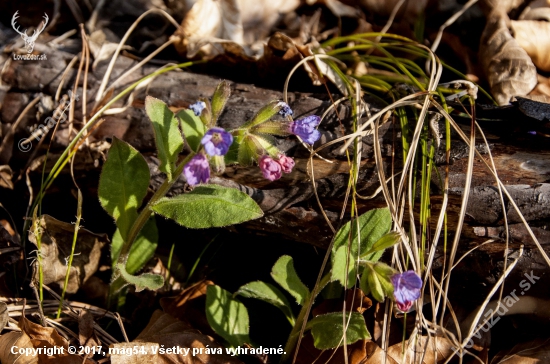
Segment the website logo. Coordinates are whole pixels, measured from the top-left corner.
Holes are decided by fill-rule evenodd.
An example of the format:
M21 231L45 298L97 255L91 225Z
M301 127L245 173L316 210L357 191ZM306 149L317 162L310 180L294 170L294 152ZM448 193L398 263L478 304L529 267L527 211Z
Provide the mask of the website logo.
M27 35L27 29L25 29L23 33L19 30L19 26L16 24L16 20L19 18L18 11L13 15L11 23L14 30L21 35L25 43L25 48L29 54L34 50L35 42L38 37L43 31L48 23L49 19L46 12L44 16L44 20L42 23L42 27L34 30L31 36Z

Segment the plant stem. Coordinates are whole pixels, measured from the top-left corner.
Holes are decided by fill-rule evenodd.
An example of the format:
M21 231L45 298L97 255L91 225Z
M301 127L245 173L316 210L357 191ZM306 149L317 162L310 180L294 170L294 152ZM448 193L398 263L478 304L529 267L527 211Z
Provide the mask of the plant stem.
M127 261L127 257L133 243L141 230L152 214L151 206L167 194L170 189L177 180L179 176L182 172L185 165L194 155L196 153L191 153L183 159L177 167L171 178L167 178L159 188L153 195L146 205L141 211L129 231L127 239L124 242L114 270L118 269L117 265L121 264L125 267ZM109 296L109 302L111 298L125 283L124 279L119 275L111 284Z
M70 271L72 265L76 243L82 214L82 194L79 188L78 190L77 215L77 219L75 223L75 226L71 251L67 265L67 268L65 276L65 280L57 313L57 318L60 317L63 305L64 298L69 281Z
M303 325L304 320L307 320L306 314L308 311L309 301L313 301L316 297L321 291L330 281L331 275L330 271L324 275L319 283L318 287L312 291L310 296L308 300L303 305L298 316L286 343L283 356L281 358L280 363L285 363L289 358L296 345L299 335Z

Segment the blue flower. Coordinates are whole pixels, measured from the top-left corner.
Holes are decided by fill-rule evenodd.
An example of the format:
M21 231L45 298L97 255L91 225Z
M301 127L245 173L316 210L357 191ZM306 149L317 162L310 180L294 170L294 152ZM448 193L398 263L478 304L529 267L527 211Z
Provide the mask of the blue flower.
M282 107L281 108L278 113L284 117L291 116L293 115L293 111L288 104L287 104L283 102L280 102L276 105L278 106Z
M208 130L202 138L201 143L206 151L207 154L211 156L218 156L225 155L233 141L233 136L221 128L215 127Z
M189 108L191 110L194 112L195 116L200 116L202 112L202 110L206 107L206 103L202 101L198 101L195 103L190 105Z
M200 153L192 158L184 167L183 171L187 181L188 185L194 186L201 183L205 183L209 180L210 176L210 168L209 163L207 158L204 154Z
M290 123L289 129L290 133L298 136L305 142L312 145L319 139L321 134L316 128L320 123L321 120L319 116L314 115L310 115Z
M422 281L419 275L412 270L410 270L400 274L396 274L391 277L391 281L394 288L394 296L398 309L404 312L408 312L414 301L420 297L420 291L422 287Z

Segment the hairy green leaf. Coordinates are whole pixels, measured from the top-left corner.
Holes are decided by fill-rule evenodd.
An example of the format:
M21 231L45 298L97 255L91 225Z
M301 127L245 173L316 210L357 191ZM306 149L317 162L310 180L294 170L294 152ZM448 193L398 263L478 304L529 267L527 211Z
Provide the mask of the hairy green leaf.
M241 128L246 128L248 129L263 123L269 120L279 112L283 108L283 103L275 100L269 103L261 109L258 112L250 121L244 124Z
M278 156L280 153L279 149L275 146L276 144L276 139L270 135L265 134L263 135L256 135L254 136L257 142L262 148L266 150L270 157L274 158L278 158Z
M331 272L331 281L336 281L340 282L343 287L347 284L347 288L351 288L355 284L356 261L349 253L349 248L345 245L341 245L336 251L333 255L333 264ZM344 281L346 276L347 274L347 281ZM349 257L349 260L346 258Z
M400 234L394 231L384 235L378 240L374 243L369 251L362 253L362 258L370 256L373 252L383 251L388 248L398 243L400 239Z
M181 125L185 139L190 147L193 151L197 152L200 146L200 142L207 130L206 126L204 124L199 117L195 116L194 112L188 109L184 109L179 111L176 116L181 121Z
M332 263L332 270L331 281L338 280L343 286L346 279L346 272L348 272L347 279L347 288L351 288L355 284L356 266L357 257L364 252L368 252L377 241L390 230L392 221L389 209L385 208L371 210L361 215L355 220L348 222L337 232L333 246L331 259ZM370 254L362 259L377 261L384 251L379 251ZM351 243L348 250L344 250L340 249ZM349 258L347 253L349 251Z
M363 275L367 275L367 280L370 290L370 292L375 299L380 302L384 302L384 291L378 274L374 271L370 265L367 265L365 271L364 269Z
M175 163L179 154L183 148L183 139L178 126L178 122L174 114L163 101L147 95L145 102L145 110L151 121L154 131L156 145L160 162L159 170L166 173L170 179L175 169Z
M254 141L256 137L252 135L247 135L249 136L244 137L242 141L239 145L238 154L238 163L242 166L248 166L252 165L254 161L258 158L259 154L259 144Z
M231 93L231 89L229 83L230 82L224 81L220 82L215 91L212 97L212 101L211 105L212 109L212 126L215 125L225 106L228 100Z
M303 305L307 302L310 293L308 288L302 283L295 270L292 257L284 255L279 258L272 269L271 275L274 280L283 288L294 297L299 305Z
M244 297L262 300L279 308L284 314L292 325L294 325L295 320L292 312L290 308L290 304L282 292L276 287L270 284L260 281L254 281L241 286L235 295L240 295Z
M234 347L241 346L246 343L250 343L249 334L249 319L246 307L240 302L232 297L230 293L216 285L211 285L207 287L206 304L206 314L208 322L214 331Z
M131 247L126 264L126 270L129 274L133 274L145 266L145 265L154 255L158 241L158 231L154 217L151 217L144 226L138 235ZM113 265L115 265L117 261L124 242L120 233L119 229L117 229L112 237L111 254Z
M136 276L132 275L126 271L125 267L121 264L116 264L116 270L122 277L126 282L130 284L135 286L135 291L139 292L145 289L154 290L161 288L164 284L164 277L156 274L146 273Z
M158 214L171 219L183 226L190 228L202 228L219 227L237 224L263 216L263 212L257 204L246 194L235 189L214 185L205 185L197 187L191 192L171 198L164 198L160 200L152 206L152 210Z
M344 322L347 324L349 319L349 324L346 330L346 341L348 345L364 339L370 339L371 336L366 327L364 318L359 312L352 312L350 317L349 311L344 318L342 312L334 312L317 316L308 322L306 329L311 329L315 347L320 350L325 350L338 347L343 344Z
M127 143L114 137L111 147L101 173L98 191L99 199L102 206L115 220L124 241L131 226L137 217L137 209L141 204L143 199L146 195L150 177L149 169L145 160L139 152Z

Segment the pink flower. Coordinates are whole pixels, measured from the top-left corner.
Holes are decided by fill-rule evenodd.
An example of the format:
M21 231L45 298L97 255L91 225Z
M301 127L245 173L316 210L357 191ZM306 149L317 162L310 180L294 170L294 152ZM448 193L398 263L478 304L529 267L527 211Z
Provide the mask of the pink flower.
M259 165L264 177L265 178L271 181L277 180L277 179L281 178L282 172L282 168L280 164L267 155L263 155L258 161Z
M283 154L280 154L277 162L279 163L284 173L291 173L295 165L295 163L293 159Z

